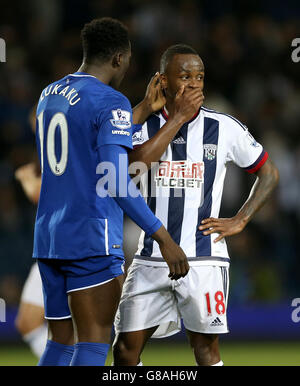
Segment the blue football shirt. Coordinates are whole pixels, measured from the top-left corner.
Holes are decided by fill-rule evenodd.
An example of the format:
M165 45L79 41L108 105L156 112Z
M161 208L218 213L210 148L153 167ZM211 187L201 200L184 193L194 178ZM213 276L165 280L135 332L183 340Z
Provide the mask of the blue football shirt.
M37 124L36 137L42 172L42 185L35 223L33 257L39 258L78 259L90 256L115 254L123 257L122 243L123 235L123 211L112 197L98 197L96 190L97 181L100 177L95 173L99 160L99 146L110 144L120 145L132 149L132 110L128 99L122 94L87 73L78 72L66 76L45 88L40 97L37 109Z

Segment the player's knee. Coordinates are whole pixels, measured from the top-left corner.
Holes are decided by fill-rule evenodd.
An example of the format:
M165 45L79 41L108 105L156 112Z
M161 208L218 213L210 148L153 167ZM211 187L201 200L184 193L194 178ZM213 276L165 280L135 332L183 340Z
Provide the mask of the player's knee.
M105 343L110 344L111 340L111 326L104 327L104 326L93 324L95 325L89 325L89 328L84 328L77 329L77 333L78 341L81 342Z
M113 344L112 348L114 360L114 365L117 366L134 366L138 364L139 362L139 352L134 346L130 345L123 339L122 339L119 335Z
M75 335L71 334L65 336L61 334L56 334L50 333L49 336L50 340L51 340L58 343L65 345L75 345L74 336Z
M66 345L73 345L74 343L74 331L71 318L63 321L56 321L48 320L50 333L49 334L49 339L50 339L58 343Z
M191 346L193 350L196 361L199 366L209 366L214 364L220 361L220 357L218 345L218 339L217 335L211 335L207 334L203 336L202 334L192 334L190 341Z

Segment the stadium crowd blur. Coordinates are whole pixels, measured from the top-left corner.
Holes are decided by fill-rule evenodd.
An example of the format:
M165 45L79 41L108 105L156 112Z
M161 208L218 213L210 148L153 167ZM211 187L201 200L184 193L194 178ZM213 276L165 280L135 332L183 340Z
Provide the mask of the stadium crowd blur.
M32 243L35 208L26 198L13 173L18 167L33 160L35 151L35 138L30 126L29 115L43 88L49 83L77 70L81 62L81 47L79 32L84 23L95 17L110 16L121 19L129 28L132 42L132 55L131 66L120 88L134 105L141 100L151 76L159 69L159 58L165 48L174 43L183 42L196 48L204 62L206 70L205 93L205 106L233 115L246 124L256 139L264 145L280 172L281 179L278 188L266 205L241 234L227 240L232 260L230 298L231 304L258 302L274 303L300 296L300 264L298 244L300 233L300 129L300 63L293 63L291 41L300 35L300 7L297 2L255 1L219 1L174 0L170 1L136 0L75 1L45 0L11 1L1 0L0 37L6 40L7 62L0 64L0 295L9 304L17 306L22 286L31 266ZM255 178L234 166L230 166L226 181L221 216L233 216L248 195ZM130 260L133 240L126 251Z

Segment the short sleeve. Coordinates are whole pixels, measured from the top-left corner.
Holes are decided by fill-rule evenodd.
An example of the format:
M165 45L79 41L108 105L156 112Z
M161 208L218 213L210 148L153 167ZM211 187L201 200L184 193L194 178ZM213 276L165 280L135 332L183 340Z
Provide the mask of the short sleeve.
M109 98L107 98L105 107L100 110L96 121L98 128L97 147L110 144L119 145L132 149L132 130L133 126L132 121L132 109L130 103L126 97L120 94L116 94Z
M136 147L143 144L144 143L149 139L147 127L147 123L142 124L144 125L134 125L136 126L132 137L132 143L133 147Z
M264 150L262 145L255 140L248 130L248 128L237 121L232 121L228 130L229 136L229 149L227 155L227 161L231 161L249 173L253 173L257 171L266 161L268 157L268 153Z

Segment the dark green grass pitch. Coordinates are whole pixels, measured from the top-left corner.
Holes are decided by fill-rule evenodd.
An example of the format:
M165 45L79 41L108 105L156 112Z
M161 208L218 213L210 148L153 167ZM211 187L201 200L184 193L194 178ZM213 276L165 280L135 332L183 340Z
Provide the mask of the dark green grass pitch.
M221 344L221 354L224 365L229 366L300 366L300 342L226 342ZM165 343L151 340L146 347L142 357L143 365L152 366L194 366L195 362L191 351L187 343ZM0 346L0 366L32 366L36 365L37 361L25 344L17 346ZM109 367L113 358L110 350L106 364Z

